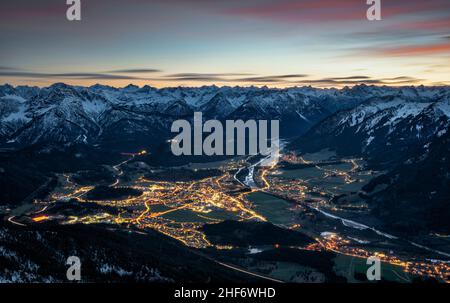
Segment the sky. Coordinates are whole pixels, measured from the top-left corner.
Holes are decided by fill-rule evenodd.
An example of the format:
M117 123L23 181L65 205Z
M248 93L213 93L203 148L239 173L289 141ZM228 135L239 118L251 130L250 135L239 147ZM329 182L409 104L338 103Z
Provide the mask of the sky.
M369 6L365 0L149 0L81 0L81 21L68 21L66 17L67 0L2 0L0 4L0 84L48 86L56 82L87 86L97 83L119 87L130 85L162 87L214 85L287 87L309 85L317 87L339 87L365 84L401 86L406 85L450 85L450 0L381 0L381 21L368 21L365 15Z

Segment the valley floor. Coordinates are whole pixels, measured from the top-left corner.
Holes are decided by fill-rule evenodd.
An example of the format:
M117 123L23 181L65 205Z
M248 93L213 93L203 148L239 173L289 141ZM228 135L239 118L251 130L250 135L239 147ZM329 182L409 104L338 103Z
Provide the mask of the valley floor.
M299 156L294 154L284 155L280 162L272 167L259 167L260 157L234 159L205 164L192 164L181 167L163 168L151 167L140 161L141 154L131 154L121 162L107 169L114 177L111 181L106 178L97 182L83 180L80 174L61 174L58 178L58 185L47 198L35 200L12 210L5 211L5 220L18 228L44 224L75 225L105 224L124 231L133 230L143 235L155 231L174 239L208 259L228 269L250 277L276 282L331 282L335 281L364 282L367 268L366 259L370 256L378 256L382 262L382 277L384 281L407 282L430 278L449 283L450 261L450 243L446 235L431 235L421 243L416 243L417 239L404 239L391 232L377 229L378 223L370 214L370 207L360 195L361 188L380 173L367 170L363 159L338 159L332 152L323 151L318 153ZM311 239L310 243L279 244L279 239L264 239L259 242L250 242L245 238L238 244L228 239L225 234L219 244L205 230L204 225L221 224L230 221L270 223L284 231ZM244 227L235 233L245 234L255 232ZM427 241L440 249L430 248L422 243ZM98 196L93 195L94 189L102 194Z

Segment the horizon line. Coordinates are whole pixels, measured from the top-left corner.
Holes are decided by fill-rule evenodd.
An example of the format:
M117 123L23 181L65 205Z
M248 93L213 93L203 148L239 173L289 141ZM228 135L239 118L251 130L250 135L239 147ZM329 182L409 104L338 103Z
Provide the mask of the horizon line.
M433 88L442 87L450 87L450 84L440 83L427 85L427 84L415 84L394 85L384 84L380 85L361 83L350 85L344 85L340 87L334 86L324 86L324 87L309 85L279 87L281 86L257 85L249 85L245 86L237 85L224 85L212 84L206 85L206 84L195 86L185 86L181 85L175 86L168 86L158 87L147 84L141 86L131 83L124 86L117 86L106 84L96 83L88 86L84 85L80 85L68 84L64 82L55 82L49 85L14 85L4 81L0 86L10 86L14 88L23 87L36 87L40 89L49 88L58 84L62 84L67 86L85 88L90 88L96 86L103 86L115 89L126 89L127 87L134 86L140 89L147 87L158 90L165 89L170 89L183 88L190 89L210 87L223 88L245 88L272 89L282 90L304 88L309 88L321 90L342 90L346 88L349 89L362 86L371 87L377 87L381 88L385 87L394 88L401 88L410 87L414 88L421 87Z

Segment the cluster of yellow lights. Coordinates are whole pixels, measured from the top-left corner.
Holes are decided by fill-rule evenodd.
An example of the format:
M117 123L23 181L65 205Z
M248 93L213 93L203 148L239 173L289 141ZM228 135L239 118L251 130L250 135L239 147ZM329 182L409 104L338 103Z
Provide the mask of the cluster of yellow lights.
M259 189L245 190L243 186L237 185L232 175L228 173L232 168L239 168L240 163L234 162L222 168L224 172L221 176L186 182L171 182L148 180L142 176L119 186L120 180L116 180L112 186L116 187L133 188L142 191L142 195L119 200L93 201L101 205L112 206L120 210L118 215L103 213L78 217L72 216L67 218L66 224L82 223L87 224L106 222L110 223L130 225L143 229L154 229L183 243L188 246L199 248L212 246L201 228L203 224L199 222L180 222L171 218L171 214L183 210L190 211L194 215L211 223L217 223L223 221L210 214L215 210L221 210L231 213L240 220L251 220L268 221L265 217L255 211L253 205L246 197L250 192L263 191L282 198L298 202L300 208L306 197L306 192L311 191L305 181L299 180L282 179L276 171L276 165L255 169L255 181L263 186ZM437 278L449 282L448 273L450 269L449 265L444 263L436 264L401 260L386 253L378 252L376 255L384 262L400 266L406 272L418 275L425 275ZM317 242L312 244L305 248L309 250L328 250L347 255L362 258L366 258L374 254L361 248L353 247L351 241L334 234L330 234L325 237L317 238ZM62 181L66 183L61 192L52 194L55 200L68 199L75 199L81 202L89 202L82 197L95 187L89 186L78 186L70 180L70 175L63 175ZM356 182L351 175L359 169L358 159L344 160L353 165L349 172L315 167L325 172L325 176L338 176L343 178L346 183ZM294 154L283 155L282 160L291 163L316 164ZM120 176L123 172L120 167L130 160L127 160L113 167ZM33 222L39 222L49 219L44 215L33 218ZM234 247L228 246L214 245L218 249L231 249ZM327 202L322 199L318 199L314 202L319 206ZM148 153L144 150L136 154L131 154L132 158L138 155L144 155ZM287 228L296 229L302 228L298 223ZM322 195L328 194L322 191Z
M32 218L32 221L37 223L48 220L49 218L49 216L43 215L41 216L39 216Z
M351 240L343 238L336 234L330 234L320 238L316 238L317 243L310 244L306 249L311 250L327 250L353 257L366 259L372 256L378 257L382 262L391 264L402 268L402 270L413 275L432 277L450 284L450 279L449 275L450 271L450 265L445 263L431 263L415 261L406 261L391 255L387 252L372 252L366 251L360 248L351 247Z

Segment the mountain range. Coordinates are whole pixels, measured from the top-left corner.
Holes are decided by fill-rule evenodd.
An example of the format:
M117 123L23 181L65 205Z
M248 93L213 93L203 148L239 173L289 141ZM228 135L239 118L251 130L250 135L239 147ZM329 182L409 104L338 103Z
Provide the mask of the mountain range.
M338 112L334 117L343 126L355 126L364 120L364 114L382 110L385 115L391 110L407 116L410 110L414 114L432 104L448 101L449 89L445 87L428 88L422 87L391 88L360 85L352 88L336 89L318 89L310 87L279 89L248 87L223 87L209 86L197 88L168 88L158 89L146 86L140 88L132 85L122 88L97 85L89 87L79 87L58 83L45 88L6 85L0 86L0 143L3 147L14 146L22 147L42 143L61 143L65 144L82 143L90 145L127 144L138 146L167 137L172 122L180 118L192 117L194 111L201 111L206 119L279 119L282 136L293 137L301 135L322 120ZM431 112L440 111L441 105L427 109ZM369 134L371 125L366 125L364 130ZM370 123L377 123L383 118L380 117ZM345 121L348 109L352 111Z

